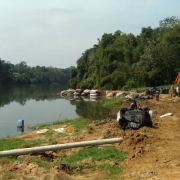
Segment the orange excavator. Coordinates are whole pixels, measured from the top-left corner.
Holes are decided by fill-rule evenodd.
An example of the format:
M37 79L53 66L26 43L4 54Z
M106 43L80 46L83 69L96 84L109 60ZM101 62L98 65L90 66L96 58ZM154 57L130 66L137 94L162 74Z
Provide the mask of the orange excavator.
M178 72L175 82L175 84L171 86L169 91L170 97L179 96L180 94L180 90L179 86L180 82L180 72Z
M175 84L178 85L180 84L180 72L178 72L176 79Z

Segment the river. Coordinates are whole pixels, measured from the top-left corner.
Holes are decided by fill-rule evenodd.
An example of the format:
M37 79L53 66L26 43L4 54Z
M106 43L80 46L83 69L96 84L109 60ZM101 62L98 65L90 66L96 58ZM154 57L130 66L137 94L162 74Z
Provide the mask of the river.
M0 138L11 136L15 136L23 132L31 131L33 127L39 124L48 123L52 123L59 120L59 121L67 119L74 119L80 117L88 118L93 120L98 119L105 118L109 115L107 109L103 108L99 100L97 99L82 99L81 97L77 99L71 98L65 98L61 97L59 93L63 90L67 89L67 85L52 84L54 85L1 85L0 88ZM17 121L23 118L25 125L24 129L17 128Z

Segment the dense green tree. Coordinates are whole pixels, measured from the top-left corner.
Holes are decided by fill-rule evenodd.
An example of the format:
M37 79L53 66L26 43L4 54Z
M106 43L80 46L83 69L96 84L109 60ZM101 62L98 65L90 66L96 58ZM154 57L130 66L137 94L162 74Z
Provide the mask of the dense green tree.
M94 47L85 50L77 60L77 66L65 69L41 66L29 67L25 61L19 63L14 65L1 60L0 61L0 83L44 83L68 83L69 88L109 89L113 90L122 89L129 89L140 86L156 86L173 83L176 76L180 69L179 61L180 57L180 21L177 17L173 16L164 19L159 22L159 27L153 28L149 27L142 27L141 31L136 37L133 33L126 34L119 30L118 30L113 33L104 33L101 38L98 38L98 43L92 46Z
M111 32L110 34L104 33L100 39L98 37L98 44L87 50L82 55L77 62L77 66L72 69L69 83L69 87L79 88L88 88L111 89L119 89L123 88L127 89L140 86L157 86L172 83L174 80L178 71L180 71L179 58L180 60L180 25L179 21L180 20L173 16L160 21L159 27L153 29L150 26L146 27L142 27L140 34L136 36L131 33L130 34L126 34L118 30L113 34Z
M67 84L70 78L70 68L63 69L59 68L40 66L32 67L28 66L26 62L24 61L14 65L8 62L0 60L0 83L12 83L25 84L29 84L33 83L33 84L37 83L41 84L50 83L54 83Z
M4 61L5 60L0 60L0 83L11 83L13 80L13 72L11 64Z

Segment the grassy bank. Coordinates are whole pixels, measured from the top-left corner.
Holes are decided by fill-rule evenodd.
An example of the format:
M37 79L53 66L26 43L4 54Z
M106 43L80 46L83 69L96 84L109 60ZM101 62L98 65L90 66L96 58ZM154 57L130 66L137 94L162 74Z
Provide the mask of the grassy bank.
M38 130L43 129L45 128L50 130L46 132L42 135L46 137L50 137L51 141L55 140L58 137L53 135L53 132L50 127L55 125L59 125L63 127L68 126L68 127L72 127L74 134L74 135L78 135L83 129L88 129L89 132L93 131L89 126L90 123L92 123L92 120L87 119L83 118L76 118L78 119L74 119L59 121L59 120L52 123L50 123L40 124L34 127L31 128L34 130ZM21 147L31 147L40 145L45 143L47 140L32 140L25 141L21 138L15 136L15 137L0 138L0 151L14 149ZM118 109L118 108L122 103L125 99L126 98L112 98L108 99L102 99L103 105L106 108L110 110ZM58 136L67 136L67 134L61 134ZM51 143L50 141L49 144Z
M46 158L38 158L41 156L35 156L32 154L28 159L32 162L45 169L50 169L55 166L59 166L61 165L65 166L73 172L76 173L76 171L82 171L86 169L92 169L102 171L106 171L107 173L106 179L115 179L121 173L123 169L120 165L114 166L114 164L120 164L126 157L127 153L118 151L117 147L110 145L112 146L97 146L80 148L76 151L71 153L67 150L56 151L56 158L51 161ZM0 151L15 149L33 147L47 145L51 145L56 144L64 138L73 137L75 138L81 135L82 131L85 131L87 134L87 136L94 133L97 130L91 126L92 121L88 119L82 118L78 118L78 119L59 121L49 124L41 124L33 128L37 131L44 129L48 130L44 133L37 135L38 137L31 138L31 133L26 139L23 134L16 137L12 137L4 138L0 139ZM113 98L111 99L103 99L104 106L112 110L117 109L121 104L123 99ZM0 158L0 164L9 164L15 161L22 163L26 161L26 156L16 156L18 157L12 156L14 157L6 157ZM53 129L56 127L63 127L68 129L68 131L61 133L56 133ZM4 176L14 177L13 173L4 172ZM87 161L91 163L83 164L84 161ZM105 136L102 137L106 138Z
M107 99L109 98L105 98L101 100L103 104L104 107L110 110L114 110L119 108L118 107L122 105L122 102L126 100L126 98L116 98L115 97L111 98Z

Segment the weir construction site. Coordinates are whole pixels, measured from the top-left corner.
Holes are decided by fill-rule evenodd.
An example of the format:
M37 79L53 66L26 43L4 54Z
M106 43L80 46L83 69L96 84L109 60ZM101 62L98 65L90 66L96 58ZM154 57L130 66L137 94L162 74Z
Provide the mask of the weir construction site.
M144 101L140 101L138 105L145 105L149 106L153 113L152 116L152 127L142 127L138 130L128 129L125 131L119 128L116 119L105 119L98 121L93 121L89 126L94 129L90 134L87 129L83 129L81 133L77 135L70 133L68 136L57 138L55 144L63 144L73 142L79 142L103 139L103 137L114 138L123 138L123 142L112 144L120 151L127 152L127 158L121 163L113 162L112 166L123 166L123 172L117 176L118 180L180 180L180 102L180 97L176 96L172 97L168 94L160 94L158 102L155 98L149 99L145 99ZM21 155L16 158L24 158L23 162L15 161L9 163L5 161L0 161L0 179L14 179L21 180L34 179L43 180L47 179L56 180L101 180L106 179L108 173L107 171L90 168L86 168L82 170L78 169L74 172L69 168L62 165L60 166L55 165L48 169L45 169L39 165L36 161L33 161L33 157L39 158L51 163L59 158L57 151L50 151L45 153ZM18 137L26 140L33 139L41 139L43 138L42 134L37 134L36 130L25 133ZM94 163L90 157L89 159L79 162L82 166L87 166ZM69 155L79 150L79 148L64 149L64 152ZM121 107L125 107L129 106L129 101L124 101ZM4 175L11 172L13 178ZM118 109L110 113L117 114ZM50 128L57 128L55 125Z

